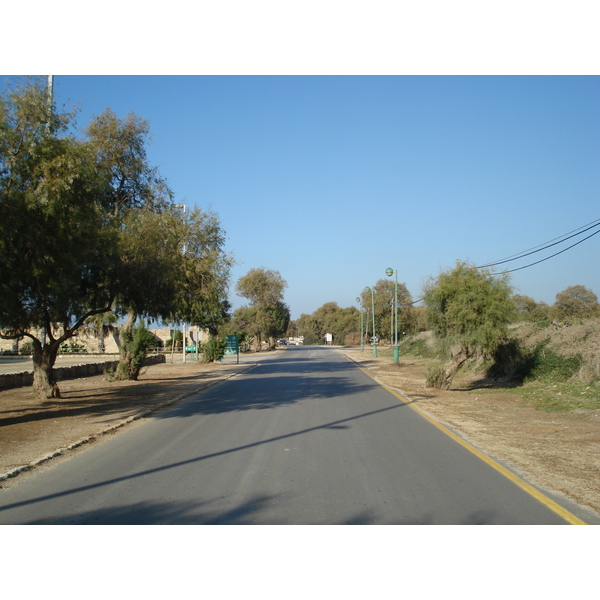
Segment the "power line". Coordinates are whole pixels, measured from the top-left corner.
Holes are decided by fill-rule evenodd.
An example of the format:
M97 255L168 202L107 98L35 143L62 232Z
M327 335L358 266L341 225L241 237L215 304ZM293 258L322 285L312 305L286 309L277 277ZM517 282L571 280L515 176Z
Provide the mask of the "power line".
M590 230L600 226L600 220L598 220L581 227L577 230L573 230L577 233L570 232L533 248L500 260L477 267L478 268L486 268L514 261L547 249L584 233ZM555 254L547 258L557 255ZM570 248L577 244L569 247Z
M522 252L508 257L499 261L476 267L477 269L481 269L513 261L531 255L566 241L597 227L600 227L600 218L570 232ZM500 275L522 270L543 262L561 254L600 233L600 228L596 231L568 247L542 259L521 267L496 273L492 273L492 275ZM400 306L410 306L422 301L425 298L420 298L412 302L399 305Z
M599 229L585 238L560 251L545 258L530 264L514 269L501 272L504 273L509 273L521 270L532 266L538 264L565 252L570 249L576 246L597 234L600 233L600 229Z

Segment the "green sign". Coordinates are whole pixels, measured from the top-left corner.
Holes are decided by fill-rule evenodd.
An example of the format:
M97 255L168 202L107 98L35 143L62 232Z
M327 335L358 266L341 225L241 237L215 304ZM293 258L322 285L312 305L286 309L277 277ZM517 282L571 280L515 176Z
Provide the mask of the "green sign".
M239 354L239 335L226 335L226 346L225 353L226 355Z

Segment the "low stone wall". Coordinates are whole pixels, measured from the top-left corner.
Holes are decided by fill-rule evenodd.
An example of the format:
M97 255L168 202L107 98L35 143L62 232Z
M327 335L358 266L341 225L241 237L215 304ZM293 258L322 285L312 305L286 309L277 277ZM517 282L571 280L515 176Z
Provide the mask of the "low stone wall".
M74 379L103 374L107 370L115 368L119 360L94 363L89 363L57 368L54 369L55 376L57 381L69 379ZM0 389L19 387L31 386L33 382L33 372L30 371L16 373L0 374ZM145 365L157 364L166 362L165 355L158 354L147 357Z

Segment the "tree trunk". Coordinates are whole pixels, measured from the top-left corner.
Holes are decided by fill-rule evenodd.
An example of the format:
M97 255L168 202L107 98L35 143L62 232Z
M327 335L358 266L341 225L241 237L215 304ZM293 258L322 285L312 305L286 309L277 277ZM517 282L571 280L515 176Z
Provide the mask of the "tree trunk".
M43 400L61 397L59 388L56 381L53 369L61 342L55 340L43 346L39 340L33 340L33 364L34 368L33 375L33 388L35 393L39 399Z
M454 350L451 360L444 365L439 375L439 388L443 390L448 390L451 384L453 379L459 370L470 357L468 349L464 347L461 347Z
M258 333L254 335L253 346L254 344L254 352L260 352L261 350L262 344L262 340L261 335L262 334Z
M119 330L119 340L120 360L116 374L118 379L125 380L136 380L140 370L135 368L133 362L133 355L131 351L131 344L133 337L133 328L137 319L137 312L129 312L126 322Z

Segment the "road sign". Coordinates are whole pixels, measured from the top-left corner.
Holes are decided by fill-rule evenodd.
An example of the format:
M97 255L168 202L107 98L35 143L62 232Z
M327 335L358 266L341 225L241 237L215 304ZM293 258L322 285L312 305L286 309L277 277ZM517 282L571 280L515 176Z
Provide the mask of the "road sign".
M225 355L237 355L237 362L239 363L239 335L226 335L226 342Z

